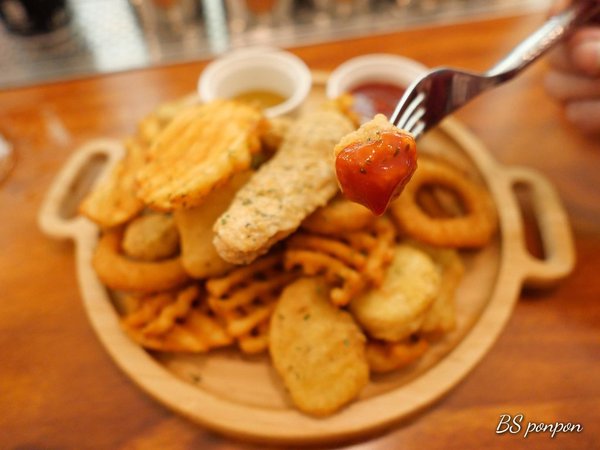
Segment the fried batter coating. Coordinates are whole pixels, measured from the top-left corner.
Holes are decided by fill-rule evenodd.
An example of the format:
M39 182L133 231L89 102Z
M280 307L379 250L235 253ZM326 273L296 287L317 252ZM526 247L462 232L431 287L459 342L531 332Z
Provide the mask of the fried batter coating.
M367 359L372 373L385 373L400 369L411 364L421 357L427 350L429 346L427 341L421 338L413 339L408 339L398 342L374 341L369 341L367 345Z
M412 238L424 243L442 247L465 248L476 248L485 246L492 238L498 226L498 220L493 200L484 186L471 179L450 165L433 159L421 158L418 169L412 179L407 185L404 191L390 206L392 216L401 231ZM417 200L418 192L429 186L440 186L456 193L460 198L466 211L464 215L448 217L434 217L425 212Z
M144 207L143 203L136 195L135 175L143 163L146 147L137 138L130 138L124 142L126 154L112 169L106 178L102 179L84 199L79 208L80 213L104 228L108 228L124 224L142 211Z
M439 290L441 278L435 263L428 254L409 244L403 243L396 247L394 257L381 286L377 290L372 290L352 300L350 304L350 309L358 323L373 337L389 341L398 341L408 337L420 328Z
M420 332L430 335L437 335L449 332L455 327L456 321L455 294L464 274L465 268L457 250L428 246L420 243L419 246L430 255L436 264L441 275L440 289L431 307L426 314Z
M128 224L125 230L122 246L124 253L132 258L144 261L156 261L175 256L179 247L179 235L174 223L172 216L158 213L151 213L138 217Z
M365 207L339 196L335 198L325 206L316 210L302 222L302 228L310 231L316 233L328 235L336 235L342 232L351 231L357 231L366 227L376 219L375 215Z
M222 100L187 108L182 113L177 115L156 138L148 152L145 163L137 173L138 195L146 204L156 210L169 211L180 208L188 208L199 205L212 190L226 183L233 174L246 170L251 166L252 155L260 150L260 136L265 125L261 112L243 103Z
M187 209L179 209L173 212L177 227L181 236L181 259L185 270L194 278L202 278L218 276L223 274L234 266L220 257L213 244L214 233L213 228L215 221L227 208L239 188L248 180L251 173L247 171L236 175L229 183L208 195L203 203L199 206Z
M155 351L204 353L212 349L229 345L234 340L227 333L222 323L211 314L197 286L191 285L179 291L168 291L141 297L137 297L137 306L120 320L122 327L133 340L144 347Z
M322 416L333 413L356 397L368 381L369 372L365 351L365 337L350 315L346 312L335 307L329 302L327 284L321 278L303 278L288 286L283 292L272 316L270 330L270 351L274 366L282 378L295 405L302 411L311 415Z
M417 166L417 153L415 140L412 134L396 127L382 114L378 114L370 121L365 123L357 130L344 137L335 147L333 151L336 175L343 194L350 200L363 205L371 210L376 216L384 213L392 199L398 196L413 174Z
M168 290L182 286L190 279L183 268L179 257L153 262L133 260L121 253L122 230L112 230L104 234L99 241L92 258L92 265L102 283L112 289L129 292L150 293Z
M87 196L80 205L80 213L104 228L114 227L125 223L133 218L143 210L145 204L137 197L137 189L136 178L138 170L143 166L147 152L156 137L177 114L189 105L189 99L182 99L162 104L139 122L135 135L125 140L124 144L126 152L124 158L117 163L105 179L101 180Z
M267 252L272 245L287 236L298 228L303 219L334 196L337 191L337 182L330 163L330 156L333 147L338 140L353 129L353 123L344 115L331 107L305 115L292 125L275 156L262 166L238 193L228 210L219 219L215 225L215 246L222 258L235 264L244 264Z

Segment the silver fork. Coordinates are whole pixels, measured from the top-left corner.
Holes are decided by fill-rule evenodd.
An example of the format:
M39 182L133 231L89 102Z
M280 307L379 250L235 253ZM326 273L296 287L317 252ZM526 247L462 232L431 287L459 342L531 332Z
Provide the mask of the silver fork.
M452 113L483 92L513 78L576 28L589 20L600 11L600 0L580 0L574 2L565 10L551 18L488 71L480 74L452 68L440 68L434 69L413 82L407 89L398 104L390 120L395 125L410 132L417 138L440 122L443 118Z

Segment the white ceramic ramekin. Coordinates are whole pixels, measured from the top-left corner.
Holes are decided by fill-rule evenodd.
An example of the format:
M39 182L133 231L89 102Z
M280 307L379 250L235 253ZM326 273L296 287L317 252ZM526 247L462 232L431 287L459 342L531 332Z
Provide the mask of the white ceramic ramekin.
M265 115L270 118L294 112L303 103L310 91L312 82L311 73L307 66L300 58L289 52L269 47L258 47L233 51L215 60L208 65L201 74L198 83L198 91L201 101L206 102L221 98L231 98L241 93L254 90L263 90L272 91L283 96L286 100L278 105L265 109Z
M423 65L413 60L401 56L389 54L369 54L349 59L339 66L333 71L328 79L326 89L326 95L330 98L334 98L344 93L349 92L352 88L364 83L373 82L378 82L395 84L402 87L406 87L416 78L422 75L426 72L427 68Z

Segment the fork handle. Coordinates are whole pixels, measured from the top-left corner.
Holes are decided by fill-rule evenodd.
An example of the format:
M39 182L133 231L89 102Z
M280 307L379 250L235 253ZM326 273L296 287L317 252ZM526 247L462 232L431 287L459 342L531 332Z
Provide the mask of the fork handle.
M487 71L486 75L497 78L499 83L512 78L523 69L529 65L566 36L577 27L588 21L600 11L600 0L577 0L564 10L548 19L546 23L516 47L493 67Z

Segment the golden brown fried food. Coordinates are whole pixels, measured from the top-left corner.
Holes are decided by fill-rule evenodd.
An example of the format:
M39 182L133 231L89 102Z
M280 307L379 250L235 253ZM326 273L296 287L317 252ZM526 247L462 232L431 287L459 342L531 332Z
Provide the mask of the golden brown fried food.
M298 228L303 219L319 207L324 205L337 191L337 183L329 160L331 150L339 138L353 129L353 123L339 111L330 108L311 113L302 117L292 125L275 156L263 165L237 194L229 209L222 215L215 225L215 246L222 258L236 264L244 264L267 252L272 245L290 234Z
M227 262L220 257L213 244L214 233L213 226L218 217L226 210L238 189L247 181L252 172L243 172L234 176L232 180L222 187L209 194L201 205L188 209L179 209L173 212L175 221L181 237L181 257L184 268L193 278L200 278L213 277L222 275L233 267L232 263Z
M429 346L428 342L422 338L413 339L409 338L399 342L373 341L369 341L367 345L366 354L370 369L372 373L385 373L400 369L411 364L421 357L427 350Z
M365 337L350 315L346 312L335 307L328 300L328 287L324 280L317 278L303 278L288 286L283 292L273 314L270 329L270 352L275 368L282 378L295 405L303 412L318 416L328 415L336 411L356 397L368 381L368 367L365 354Z
M497 227L497 217L493 202L486 189L447 164L430 159L421 158L418 169L410 182L406 186L402 195L390 205L391 214L402 231L412 238L428 244L444 247L466 248L471 247L481 247L487 244L493 235ZM419 190L427 186L440 186L459 194L467 214L456 217L432 217L420 207L417 197Z
M179 99L161 104L150 114L142 119L138 125L136 135L145 145L150 146L158 135L165 127L172 120L186 108L194 107L196 101L192 96L188 96Z
M226 346L232 343L233 339L229 336L221 323L214 317L201 297L200 290L197 286L192 285L178 292L174 291L160 293L136 298L137 307L122 318L121 325L130 337L144 347L152 350L174 352L206 352L214 348Z
M357 231L363 229L373 222L377 218L366 207L348 200L340 196L330 201L327 205L318 209L304 220L301 225L303 229L316 233L328 235L337 235L340 233L348 231Z
M281 253L273 253L253 262L249 265L237 268L221 277L207 279L206 288L209 294L208 303L212 311L225 322L228 333L236 339L241 350L247 353L257 353L267 349L268 341L268 323L277 300L282 290L298 276L294 273L284 270Z
M268 127L262 136L261 139L263 146L269 153L274 153L280 146L284 139L285 135L294 123L293 119L289 117L282 116L268 119Z
M140 169L137 176L138 188L138 195L146 204L154 209L168 211L180 208L188 208L199 205L212 190L226 183L234 174L248 169L251 163L252 155L260 150L260 136L264 126L263 117L260 111L242 103L222 100L187 108L177 115L157 137L148 152L145 164Z
M456 250L429 246L422 244L418 245L431 256L435 263L441 275L440 289L431 307L426 314L420 332L430 335L438 335L449 332L455 327L456 319L455 296L456 291L464 274L465 269L461 259Z
M288 269L298 268L307 276L322 275L332 287L331 294L331 301L338 306L346 306L350 300L370 287L379 285L383 280L386 269L392 258L396 235L393 225L388 217L379 217L362 230L340 233L336 236L332 235L328 236L299 232L294 235L286 242L285 265Z
M365 123L357 130L343 137L333 150L337 180L345 197L370 209L374 214L379 215L383 214L392 199L398 196L413 174L417 166L417 154L414 136L406 131L396 127L382 114L378 114L370 121Z
M131 292L148 293L169 290L183 285L189 280L189 276L184 270L179 257L156 262L134 261L121 253L122 230L114 230L105 233L100 239L93 256L92 265L103 284L112 289Z
M156 261L175 256L179 248L179 235L172 216L158 213L151 213L141 216L133 220L126 226L122 244L123 252L128 256L132 258L144 261Z
M80 206L81 213L102 227L107 228L123 224L130 220L142 211L144 207L143 202L138 198L136 180L137 172L144 163L145 156L154 139L171 120L178 113L190 104L189 99L186 98L163 104L142 119L139 123L135 135L125 140L124 144L126 153L123 159L117 163L105 179L101 180L84 200Z
M79 208L79 212L103 228L108 228L120 225L127 222L141 212L144 207L143 203L137 198L135 178L137 171L143 164L146 148L136 137L125 140L125 155L112 169L106 178L99 180L95 187L84 199Z
M428 311L438 293L441 279L440 274L435 264L429 255L416 247L406 243L402 243L395 248L394 256L381 286L353 299L350 304L350 309L356 320L370 336L378 339L390 341L401 341L420 329Z

